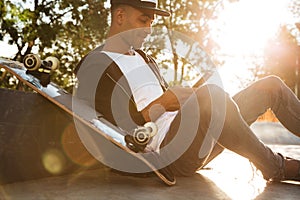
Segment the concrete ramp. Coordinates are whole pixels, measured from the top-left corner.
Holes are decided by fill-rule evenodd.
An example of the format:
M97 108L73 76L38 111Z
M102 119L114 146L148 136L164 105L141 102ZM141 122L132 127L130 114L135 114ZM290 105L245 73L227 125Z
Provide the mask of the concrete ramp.
M277 122L255 122L251 127L252 129L255 133L264 143L271 144L277 144L296 145L300 145L300 137L298 137L293 134L286 129L281 123Z
M165 185L156 176L144 177L136 177L117 174L106 169L91 170L64 176L54 177L15 183L0 186L0 200L26 200L37 199L41 200L52 199L61 200L70 199L74 200L79 199L93 199L105 200L109 199L120 200L170 200L177 200L188 199L192 200L233 199L241 199L245 200L256 199L264 199L281 200L285 199L294 200L299 199L300 193L300 187L299 183L294 182L275 184L267 184L256 171L252 169L248 161L230 152L226 151L218 158L208 166L208 169L200 171L192 177L181 177L177 178L177 185L170 187Z

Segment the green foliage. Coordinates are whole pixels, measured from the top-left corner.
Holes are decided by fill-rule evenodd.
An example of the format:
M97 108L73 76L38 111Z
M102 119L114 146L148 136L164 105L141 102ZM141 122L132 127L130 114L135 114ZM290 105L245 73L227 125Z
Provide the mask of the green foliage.
M65 88L70 91L74 82L73 70L78 62L84 55L103 41L108 25L108 9L104 7L104 0L36 0L32 1L30 0L16 1L4 0L0 2L0 8L1 12L0 17L0 41L5 36L9 38L9 43L17 46L18 51L13 60L22 61L25 55L29 53L38 53L43 58L50 56L56 56L61 62L61 67L52 77L54 81Z
M199 75L208 70L206 68L214 68L214 64L210 60L208 55L213 54L219 47L213 40L210 33L210 26L209 21L214 20L223 8L224 3L228 2L232 2L235 0L202 0L204 1L194 0L171 1L159 1L159 7L165 8L171 12L171 16L167 18L158 17L154 36L150 42L145 44L146 48L150 54L155 57L166 54L166 48L168 51L169 55L160 60L163 68L167 69L172 68L174 71L173 80L171 84L178 85L183 84L184 81L189 81L199 77ZM194 64L196 68L195 72L190 73ZM186 49L184 54L182 53L182 49ZM180 37L178 33L182 34Z
M300 1L296 0L292 0L290 4L290 10L293 15L295 19L300 19Z
M0 5L1 12L0 27L0 40L5 36L9 36L9 43L17 45L19 51L13 59L21 62L27 53L38 53L43 59L50 55L58 57L61 62L61 68L52 76L52 80L71 92L74 82L73 70L81 58L102 42L108 29L109 15L109 8L104 6L105 0L24 0L21 2L17 1L3 0ZM166 58L161 60L161 67L167 70L173 65L174 73L173 84L182 84L183 81L187 81L199 76L199 73L206 70L208 57L203 51L202 46L208 53L212 53L218 48L211 38L209 32L210 28L208 22L216 17L225 2L229 2L234 0L206 0L202 1L194 0L172 1L168 0L166 1L161 1L159 6L171 11L171 18L164 18L158 17L156 25L158 31L162 31L159 38L152 38L150 53L157 58L165 53L162 52L169 40L171 52ZM192 69L192 64L199 66L195 73L189 73ZM185 56L178 52L181 48L186 48ZM178 37L177 31L184 35ZM198 48L195 50L195 42ZM179 78L176 74L180 74Z
M271 75L276 75L282 78L283 80L295 93L300 95L299 90L299 82L300 76L299 78L300 60L300 49L297 43L296 37L292 35L285 25L283 26L280 31L277 38L270 41L265 50L265 61L262 76L268 75L273 74Z
M106 0L24 0L20 1L14 0L2 0L0 3L0 40L8 36L10 44L15 44L18 48L18 53L11 59L22 61L23 57L29 53L38 53L43 59L50 55L58 57L61 62L61 67L52 77L51 79L71 92L74 82L73 70L80 59L92 49L102 43L108 30L109 16L109 8L105 7ZM219 48L212 38L210 33L212 20L216 19L226 4L239 0L172 0L167 0L163 1L159 1L159 7L169 10L172 16L168 18L157 17L154 34L145 45L145 50L157 59L161 64L160 66L163 72L174 69L172 80L172 84L181 84L185 81L189 81L194 79L213 66L212 62L209 60L208 55L213 55ZM300 17L299 11L300 5L299 1L295 0L291 4L291 11L297 19ZM215 64L219 64L222 60L214 59ZM196 72L193 66L197 67Z
M300 39L300 26L299 21L295 24L283 25L280 29L278 33L276 38L270 40L265 49L264 61L264 65L257 68L256 71L255 76L259 78L268 75L276 75L283 79L283 80L300 99ZM289 10L293 18L300 20L300 2L296 0L292 0L290 4Z
M33 90L25 84L19 81L15 76L4 70L4 68L1 68L0 71L0 88L4 88L13 90L17 90L29 92L33 92Z

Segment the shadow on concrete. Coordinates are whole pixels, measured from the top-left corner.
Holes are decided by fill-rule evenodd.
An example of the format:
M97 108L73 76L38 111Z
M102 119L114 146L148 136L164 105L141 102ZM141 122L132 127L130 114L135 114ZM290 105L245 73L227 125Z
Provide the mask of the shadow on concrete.
M268 184L265 188L264 192L259 195L256 199L259 200L269 199L276 200L281 200L285 199L294 200L299 199L300 191L300 186L298 181L298 183L294 182L287 183L289 182L285 183L276 183Z
M0 185L3 184L29 180L73 173L78 171L102 167L103 165L93 159L82 144L74 127L73 119L59 108L44 98L40 95L36 93L16 91L4 89L0 89L0 169Z
M170 199L174 200L191 199L231 199L211 181L203 176L198 174L192 177L179 177L177 185L171 187L164 185L156 176L144 178L129 176L125 176L111 172L106 169L101 169L99 170L92 170L81 173L58 177L16 183L0 186L0 199L83 199L111 199L118 200L129 199L158 200L162 199L165 200Z

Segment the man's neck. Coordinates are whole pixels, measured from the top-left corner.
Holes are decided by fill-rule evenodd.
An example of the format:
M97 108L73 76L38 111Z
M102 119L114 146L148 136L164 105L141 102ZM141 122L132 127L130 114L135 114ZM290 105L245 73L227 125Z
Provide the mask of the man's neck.
M107 38L105 42L105 44L103 48L104 51L108 51L122 54L126 54L131 50L132 46L126 42L127 41L123 39L121 35L123 33L119 33L117 34L110 31Z

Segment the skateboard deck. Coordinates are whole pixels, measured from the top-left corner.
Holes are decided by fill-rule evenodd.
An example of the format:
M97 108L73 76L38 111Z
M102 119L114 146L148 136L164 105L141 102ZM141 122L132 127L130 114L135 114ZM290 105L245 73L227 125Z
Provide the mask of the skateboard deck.
M18 85L23 84L39 94L43 97L51 102L73 117L74 121L82 125L95 135L102 136L96 138L100 140L106 140L115 145L135 160L138 160L144 164L153 172L167 185L171 186L176 184L176 180L173 176L169 177L165 168L158 169L159 163L159 158L155 162L147 160L142 153L139 153L140 149L137 149L134 142L140 142L139 144L145 145L149 140L149 135L153 136L155 131L155 124L149 123L142 127L137 127L133 133L134 137L129 133L111 124L106 120L90 106L85 102L83 100L77 99L67 92L55 84L50 81L51 71L57 69L58 61L52 57L48 58L44 61L41 61L37 55L30 55L26 58L25 56L24 64L6 59L0 59L0 69L2 73L1 80L9 73L19 81ZM97 148L101 150L101 146ZM129 137L131 140L127 141Z

